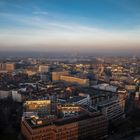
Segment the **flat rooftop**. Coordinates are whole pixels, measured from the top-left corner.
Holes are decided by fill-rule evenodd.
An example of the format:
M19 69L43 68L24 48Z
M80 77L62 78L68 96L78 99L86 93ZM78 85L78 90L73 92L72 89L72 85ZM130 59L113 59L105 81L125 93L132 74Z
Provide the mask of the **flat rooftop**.
M113 99L103 101L99 103L98 104L99 107L105 107L115 104L113 103L119 102L117 98L111 98Z
M97 113L97 114L92 116L88 114L85 114L71 117L67 118L60 119L52 121L48 122L50 121L47 121L47 119L42 121L44 122L43 123L38 125L34 125L31 121L31 119L25 119L25 120L32 129L34 129L47 126L52 125L59 126L68 124L81 121L84 120L86 120L92 118L101 116L101 113Z
M68 104L69 103L77 102L86 98L86 97L79 96L75 96L67 100Z

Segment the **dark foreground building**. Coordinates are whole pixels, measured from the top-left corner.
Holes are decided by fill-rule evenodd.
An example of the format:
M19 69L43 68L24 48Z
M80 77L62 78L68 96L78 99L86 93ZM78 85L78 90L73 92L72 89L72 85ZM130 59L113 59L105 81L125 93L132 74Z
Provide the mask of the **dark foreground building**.
M80 107L80 109L82 109L82 113L72 116L69 117L56 119L57 118L45 119L40 119L37 117L28 118L24 118L21 123L21 130L24 137L28 140L98 140L105 139L107 136L108 124L106 118L99 112L89 112L90 108L88 111L84 109Z

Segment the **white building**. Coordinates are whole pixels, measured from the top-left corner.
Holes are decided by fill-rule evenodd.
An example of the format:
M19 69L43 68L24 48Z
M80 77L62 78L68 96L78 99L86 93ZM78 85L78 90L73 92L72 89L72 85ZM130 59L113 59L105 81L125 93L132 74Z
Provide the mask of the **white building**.
M125 101L124 99L112 98L111 100L107 100L99 103L98 106L98 107L101 111L107 118L109 120L117 120L121 118L124 118L125 116L124 112L125 106Z
M90 96L88 95L86 96L78 96L72 97L68 100L66 101L69 103L77 104L82 105L90 105L91 99L90 101Z
M93 88L103 90L114 92L116 92L118 87L114 86L104 83L105 84L100 84L92 86Z
M21 94L18 93L18 91L12 91L12 99L17 102L22 102L22 98Z
M40 65L39 67L39 71L40 73L44 73L49 71L49 66L45 65Z

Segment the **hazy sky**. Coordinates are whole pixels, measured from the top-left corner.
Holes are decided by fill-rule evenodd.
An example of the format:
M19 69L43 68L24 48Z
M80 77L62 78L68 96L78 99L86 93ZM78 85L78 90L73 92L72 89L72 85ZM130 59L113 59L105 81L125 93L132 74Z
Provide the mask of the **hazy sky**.
M0 0L0 50L19 50L58 51L100 51L130 51L137 52L140 48L140 0Z

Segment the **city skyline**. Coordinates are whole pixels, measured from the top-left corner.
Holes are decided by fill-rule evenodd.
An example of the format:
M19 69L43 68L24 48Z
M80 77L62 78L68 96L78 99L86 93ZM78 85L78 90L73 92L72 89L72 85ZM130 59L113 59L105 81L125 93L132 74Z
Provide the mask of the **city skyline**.
M67 1L63 0L58 1L56 0L39 0L41 1L33 0L35 1L29 0L0 0L0 20L1 18L0 27L0 51L48 51L55 52L68 51L73 52L77 51L82 52L90 51L97 52L130 52L135 53L140 51L140 43L139 39L140 35L140 17L140 11L139 7L140 3L138 0L117 0L119 1L111 0L96 0L94 1L76 0Z

